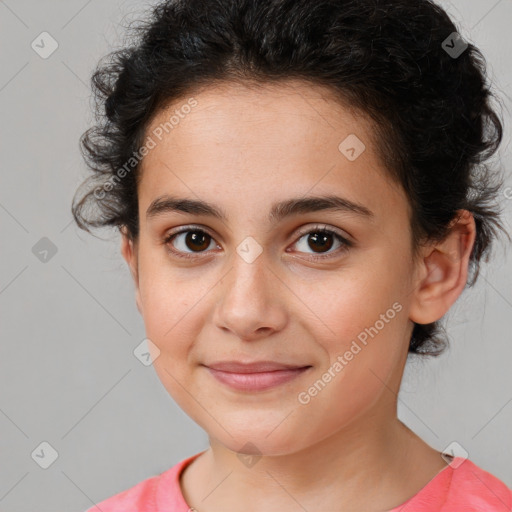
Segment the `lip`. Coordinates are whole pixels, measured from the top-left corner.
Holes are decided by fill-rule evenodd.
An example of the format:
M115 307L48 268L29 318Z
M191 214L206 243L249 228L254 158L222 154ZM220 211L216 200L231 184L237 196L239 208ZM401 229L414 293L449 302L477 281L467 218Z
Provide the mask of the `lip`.
M297 369L303 368L311 365L293 364L281 363L273 361L267 360L245 363L238 361L231 360L229 361L222 361L216 362L206 365L208 368L225 372L238 373L255 373Z
M294 379L301 375L311 367L310 365L299 365L279 363L271 361L262 361L250 363L243 363L235 361L225 361L215 363L205 366L209 371L212 376L222 383L234 389L242 391L261 391L281 385Z

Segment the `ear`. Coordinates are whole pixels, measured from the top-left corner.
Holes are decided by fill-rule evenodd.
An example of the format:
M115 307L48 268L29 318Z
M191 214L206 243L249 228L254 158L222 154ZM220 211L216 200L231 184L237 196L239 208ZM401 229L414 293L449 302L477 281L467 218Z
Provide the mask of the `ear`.
M129 266L130 272L134 281L136 293L136 303L138 311L142 314L142 302L140 296L139 282L138 265L138 249L137 242L135 242L127 236L125 230L121 230L121 252L123 257Z
M422 325L438 321L450 308L465 288L467 281L469 261L476 236L476 228L473 216L468 210L458 210L456 219L452 222L450 232L444 240L433 245L429 245L423 253L422 258L418 263L418 276L413 294L409 316L412 321Z

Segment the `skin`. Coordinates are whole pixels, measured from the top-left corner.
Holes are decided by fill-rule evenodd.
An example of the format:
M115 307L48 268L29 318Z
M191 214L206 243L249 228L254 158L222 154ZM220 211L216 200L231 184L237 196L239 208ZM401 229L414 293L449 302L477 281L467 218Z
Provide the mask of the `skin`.
M231 83L207 87L192 95L199 103L144 157L138 189L140 234L134 242L124 233L120 248L134 278L137 306L144 320L147 336L159 350L153 365L165 388L183 410L209 434L210 448L187 467L179 480L186 502L199 512L244 511L384 511L400 505L427 484L447 464L438 453L397 419L397 398L414 322L427 323L441 319L462 292L466 283L469 257L476 236L473 215L463 210L445 241L423 245L419 259L412 258L409 204L404 191L389 178L373 143L372 123L363 115L336 101L325 88L291 80L254 89ZM251 392L235 391L216 380L203 365L221 360L255 361L264 359L313 366L296 379L266 391ZM272 204L286 199L332 193L362 204L374 213L372 220L350 212L321 211L295 215L273 224L267 218ZM308 390L351 345L358 335L377 321L397 302L402 308L307 405L299 403L297 394ZM226 212L226 222L204 215L170 212L148 219L146 211L153 200L165 193L215 204ZM337 231L354 244L341 253L335 237L327 238L332 247L318 248L307 234L319 224ZM199 225L210 234L202 248L186 242L184 234L165 245L165 235L189 224ZM350 134L355 134L367 147L353 162L348 160L337 147ZM255 239L263 251L251 264L238 255L237 246L249 236ZM186 98L157 113L148 127L148 134L186 102ZM262 456L250 467L237 454L261 452ZM168 247L197 256L191 261L170 255ZM331 255L322 262L311 261L312 254ZM249 441L256 449L243 448Z

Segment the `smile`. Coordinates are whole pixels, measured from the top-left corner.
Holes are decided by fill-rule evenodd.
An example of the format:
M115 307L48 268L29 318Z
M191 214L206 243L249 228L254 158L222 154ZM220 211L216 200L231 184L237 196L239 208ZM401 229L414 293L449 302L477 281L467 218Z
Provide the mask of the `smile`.
M263 391L286 383L298 377L308 370L311 366L296 368L290 368L268 371L234 372L207 367L211 375L220 382L234 389L241 391Z

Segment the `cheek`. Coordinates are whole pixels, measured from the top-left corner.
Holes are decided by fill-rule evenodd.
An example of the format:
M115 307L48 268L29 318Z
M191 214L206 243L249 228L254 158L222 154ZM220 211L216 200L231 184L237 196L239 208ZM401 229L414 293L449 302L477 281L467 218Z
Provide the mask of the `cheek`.
M394 387L407 349L403 337L403 308L396 302L395 307L381 308L379 302L373 303L366 301L357 302L353 300L337 304L344 307L331 324L333 329L340 335L335 338L331 336L317 341L328 354L329 359L311 380L303 391L301 404L310 399L309 405L303 405L305 414L303 418L313 431L328 433L354 421L382 399L384 404L394 400L394 393L390 392ZM379 317L382 310L384 317Z
M157 356L153 360L153 367L163 385L169 394L181 408L187 412L196 422L200 423L200 415L191 404L190 394L185 390L190 389L192 383L189 366L189 353L200 333L201 321L198 317L200 310L200 298L206 291L198 287L181 285L170 277L157 272L148 271L140 276L139 285L144 312L143 317L146 335L157 348L156 352ZM202 399L195 392L194 397L198 400Z
M197 333L199 322L195 317L198 311L194 306L198 301L197 297L188 297L176 286L166 286L161 283L147 283L146 287L141 283L141 296L144 306L144 321L147 337L151 339L163 353L179 353L184 350Z
M199 311L197 307L203 297L208 291L209 287L200 281L188 279L185 283L175 272L170 272L170 267L156 257L149 255L140 257L139 276L139 290L143 308L143 317L147 337L160 349L162 357L168 354L178 355L183 352L196 334L195 330L200 324L195 317Z
M397 270L393 270L389 265L377 262L373 262L356 272L341 272L337 278L325 282L316 292L312 289L308 290L309 301L318 313L318 317L327 328L324 332L329 332L334 341L329 344L331 349L336 346L339 340L343 340L343 345L340 349L348 349L347 345L353 340L357 340L363 345L371 339L390 339L395 338L406 320L401 312L405 311L404 298L404 287L400 284L403 279Z
M367 394L367 399L386 383L395 369L400 363L407 348L407 341L404 336L408 322L404 295L397 269L393 270L382 258L381 264L368 266L366 271L350 275L343 275L337 281L331 280L328 289L322 287L317 295L317 310L322 321L329 329L321 329L325 333L318 341L328 355L329 359L324 370L331 368L331 372L344 378L333 378L334 387L339 387L349 404L353 397L362 398L361 394ZM334 369L333 366L337 360L339 364Z

